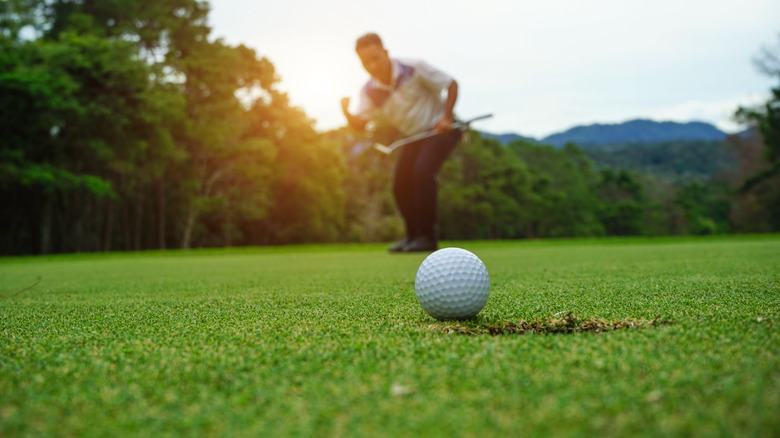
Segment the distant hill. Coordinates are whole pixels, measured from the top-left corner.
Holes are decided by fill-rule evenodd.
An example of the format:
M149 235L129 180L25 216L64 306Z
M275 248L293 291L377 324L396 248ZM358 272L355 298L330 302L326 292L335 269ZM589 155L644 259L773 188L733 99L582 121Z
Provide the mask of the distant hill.
M512 133L499 134L495 134L484 132L480 132L483 138L488 138L497 140L503 144L507 144L514 141L520 140L524 140L528 141L537 142L537 140L531 137L526 137L518 134Z
M679 123L675 122L660 122L639 119L617 124L597 124L575 127L561 133L551 135L541 140L542 143L558 146L562 146L570 142L580 145L607 144L635 142L648 143L681 140L721 140L725 138L726 134L710 124L702 122Z
M733 162L733 158L724 145L727 134L710 124L702 122L679 123L675 122L661 122L639 119L617 124L597 124L575 127L560 133L551 135L539 140L515 134L504 134L498 135L483 133L483 137L496 139L505 144L521 139L557 147L561 147L570 142L583 149L594 162L597 168L625 169L656 175L677 183L709 178L729 168Z
M638 119L616 124L597 124L574 127L563 132L553 134L541 139L535 139L512 133L498 134L482 133L486 138L494 138L505 144L515 140L522 139L560 147L570 142L586 148L591 145L664 142L682 140L721 140L727 137L725 133L709 123L699 122L680 123L667 121L663 122L642 119Z

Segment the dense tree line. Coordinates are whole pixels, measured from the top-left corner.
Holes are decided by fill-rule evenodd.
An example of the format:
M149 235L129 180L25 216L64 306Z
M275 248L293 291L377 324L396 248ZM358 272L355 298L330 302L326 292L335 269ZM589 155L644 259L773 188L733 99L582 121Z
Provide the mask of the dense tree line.
M446 239L493 239L646 235L650 236L719 233L740 231L730 217L733 190L724 176L676 184L670 180L651 174L626 169L598 168L585 151L572 144L562 148L519 140L504 146L496 140L483 138L472 132L470 141L460 145L445 165L440 176L440 235ZM374 208L374 221L398 227L386 190L372 190L375 204L385 208ZM352 166L352 175L375 174L375 165L363 167ZM366 236L371 240L383 239L382 233ZM365 150L364 157L377 156ZM389 186L389 176L381 184ZM364 204L371 196L362 196Z
M234 47L209 38L207 3L194 0L127 0L122 2L47 0L10 0L0 5L0 132L0 200L3 206L1 252L12 253L113 250L291 242L338 239L344 194L329 187L339 187L345 174L343 160L335 147L327 142L302 111L291 106L286 95L277 90L278 79L271 63L243 45Z
M324 133L316 131L312 121L278 89L279 81L272 63L245 46L231 46L212 38L207 24L208 4L198 0L126 0L121 3L89 0L9 0L0 4L0 195L1 254L125 250L342 241L384 241L399 237L402 228L389 191L393 158L373 151L370 138L344 128ZM572 144L559 148L518 140L506 146L473 132L442 169L439 220L442 239L497 239L618 235L653 235L780 230L780 198L777 187L778 89L765 107L741 110L741 116L758 127L753 135L729 139L734 165L712 176L680 181L622 166L597 166L587 152Z
M756 126L758 135L744 141L737 139L735 143L742 155L736 168L744 172L745 178L738 188L737 200L751 215L751 229L758 231L780 231L780 82L771 91L771 96L764 104L754 108L739 108L736 115L738 119ZM780 81L780 35L775 46L765 46L760 55L754 59L757 68L763 73Z

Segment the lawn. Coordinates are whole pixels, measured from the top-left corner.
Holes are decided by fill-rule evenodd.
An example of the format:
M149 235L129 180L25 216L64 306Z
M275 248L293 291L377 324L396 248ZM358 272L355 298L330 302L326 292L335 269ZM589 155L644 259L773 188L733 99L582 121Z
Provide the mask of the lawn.
M527 241L515 242L448 242L478 254L490 272L492 287L487 306L473 321L435 321L417 304L413 278L425 255L388 255L382 245L337 245L56 256L0 259L0 436L359 436L780 436L780 235L738 237ZM558 319L574 325L599 322L599 332L544 333ZM543 328L538 332L501 330L524 325Z

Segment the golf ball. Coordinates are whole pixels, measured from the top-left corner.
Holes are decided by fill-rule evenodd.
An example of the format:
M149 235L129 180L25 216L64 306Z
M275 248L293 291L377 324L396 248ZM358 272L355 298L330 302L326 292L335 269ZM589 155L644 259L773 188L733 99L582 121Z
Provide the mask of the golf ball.
M415 280L415 287L417 298L423 309L433 317L440 320L451 319L468 319L477 315L482 309L487 301L490 289L490 281L487 269L481 260L471 252L460 248L444 248L429 255L422 263L417 272Z

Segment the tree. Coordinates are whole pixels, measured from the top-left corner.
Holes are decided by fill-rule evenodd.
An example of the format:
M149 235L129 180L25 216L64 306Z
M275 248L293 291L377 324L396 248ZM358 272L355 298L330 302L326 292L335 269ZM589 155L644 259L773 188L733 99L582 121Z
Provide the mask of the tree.
M118 2L87 0L10 0L0 4L0 82L3 140L0 146L0 199L17 214L3 216L0 220L6 231L0 252L56 251L163 248L172 244L184 247L334 239L339 237L343 220L343 194L340 187L344 171L337 149L313 129L313 122L274 87L279 83L272 64L249 48L209 40L208 3L195 0L129 0Z
M167 138L160 125L161 113L153 102L160 89L150 87L147 80L150 70L147 64L133 57L134 47L131 42L118 39L108 40L89 32L63 31L49 37L27 40L18 37L11 19L5 16L4 23L11 22L3 33L4 52L0 80L3 131L7 134L0 151L0 165L3 169L4 197L17 198L15 204L19 210L19 224L9 224L12 230L29 227L33 231L16 234L20 239L37 240L36 248L41 253L68 248L83 249L84 228L95 212L95 197L106 199L117 196L112 169L127 167L137 149L153 143L164 144ZM56 221L57 239L51 241ZM12 246L26 246L20 242Z
M617 171L610 168L600 170L600 180L598 186L599 195L601 202L598 215L606 230L608 235L639 235L644 234L645 199L644 188L639 179L633 174L623 169Z
M685 220L685 234L703 235L729 232L729 201L725 198L726 190L721 182L711 182L707 184L696 182L692 182L680 188L675 200L683 212Z
M525 225L524 237L601 236L605 231L596 214L598 201L594 191L598 180L591 161L582 150L572 144L567 145L562 149L521 140L508 144L508 149L526 165L530 174L530 195L522 204L529 218Z
M526 213L523 202L528 199L530 176L524 164L514 156L496 140L483 138L477 133L470 133L468 142L458 146L451 160L445 163L441 173L441 190L439 214L440 234L442 238L455 239L503 239L520 237L523 232L523 224L527 222Z
M265 59L258 59L253 51L242 46L234 47L226 46L219 41L211 42L197 38L171 42L176 54L169 56L168 64L183 78L179 90L185 101L185 124L175 134L175 141L186 155L171 171L170 176L176 185L174 208L182 209L177 215L181 219L176 226L180 247L192 248L202 216L212 214L221 215L223 231L217 233L225 240L232 243L233 214L240 208L239 215L262 216L268 207L268 182L271 170L269 164L276 152L269 140L251 135L253 120L250 113L236 96L238 91L274 83L274 69ZM252 209L242 208L251 204Z
M257 101L250 111L254 120L252 135L269 139L277 152L270 164L273 169L273 174L268 182L270 199L268 215L253 224L251 242L257 244L269 244L335 241L342 236L344 224L345 195L343 189L346 167L338 142L333 141L326 135L318 133L313 126L313 122L300 110L291 106L285 94L271 90L268 100Z
M751 108L740 107L736 113L737 120L756 126L762 138L764 146L763 159L765 164L759 171L745 179L738 191L743 195L753 193L759 196L768 213L769 228L774 231L780 230L780 82L776 88L772 88L769 100L759 107ZM770 76L774 76L780 81L780 35L776 47L764 47L760 56L754 60L759 70Z

